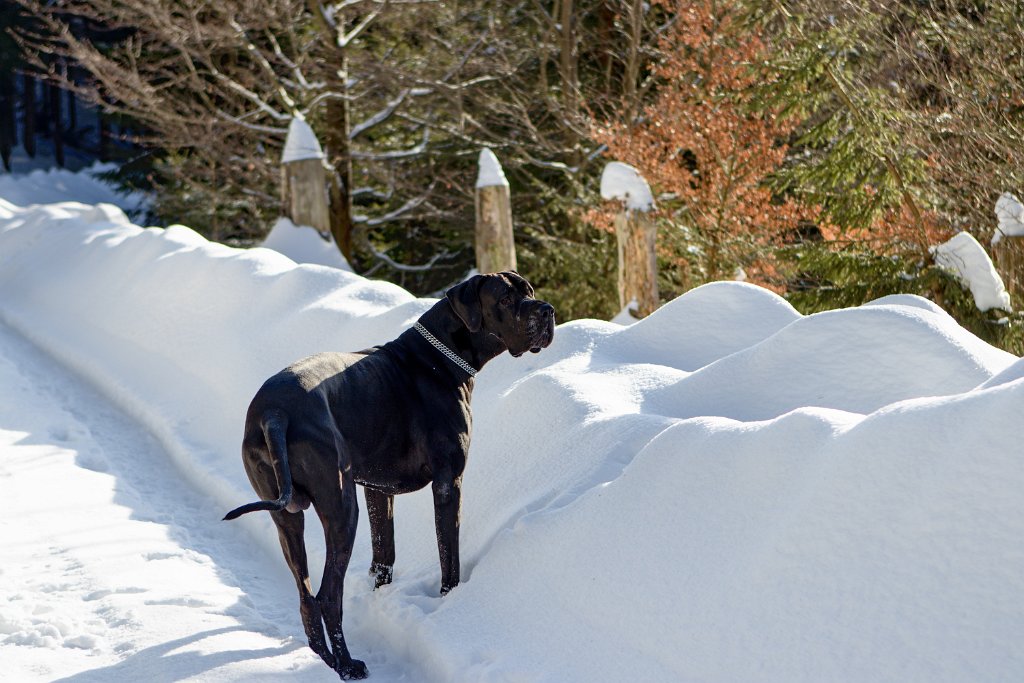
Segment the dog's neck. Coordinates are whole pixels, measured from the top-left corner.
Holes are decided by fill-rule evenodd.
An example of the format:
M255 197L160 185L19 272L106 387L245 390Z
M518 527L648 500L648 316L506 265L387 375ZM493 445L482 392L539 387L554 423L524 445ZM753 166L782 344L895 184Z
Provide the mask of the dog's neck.
M455 313L447 299L443 298L419 318L418 322L443 345L478 371L489 361L506 350L504 343L495 335L482 329L476 332L471 332L464 323ZM468 374L449 359L450 368L468 378ZM432 349L432 353L443 354L439 349Z

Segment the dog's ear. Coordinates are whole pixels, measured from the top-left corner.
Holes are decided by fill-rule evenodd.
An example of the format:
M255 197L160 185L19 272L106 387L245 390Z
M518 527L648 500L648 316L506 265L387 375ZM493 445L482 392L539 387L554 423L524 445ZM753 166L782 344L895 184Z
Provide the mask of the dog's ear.
M482 325L482 308L480 300L480 287L484 280L484 275L475 275L469 279L449 289L445 294L455 313L472 333L479 331Z

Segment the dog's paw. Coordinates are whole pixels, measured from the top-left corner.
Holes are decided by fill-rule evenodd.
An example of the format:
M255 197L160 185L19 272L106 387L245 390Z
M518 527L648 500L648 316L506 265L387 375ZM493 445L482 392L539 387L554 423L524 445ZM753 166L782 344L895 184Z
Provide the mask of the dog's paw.
M458 584L457 583L452 585L442 585L440 592L440 595L443 597L449 594Z
M376 563L372 563L370 567L369 574L374 577L375 584L374 589L380 588L382 586L390 584L392 582L393 574L393 567Z
M342 680L354 680L365 679L368 675L368 669L363 661L354 659L348 659L347 661L339 662L335 668L336 671Z

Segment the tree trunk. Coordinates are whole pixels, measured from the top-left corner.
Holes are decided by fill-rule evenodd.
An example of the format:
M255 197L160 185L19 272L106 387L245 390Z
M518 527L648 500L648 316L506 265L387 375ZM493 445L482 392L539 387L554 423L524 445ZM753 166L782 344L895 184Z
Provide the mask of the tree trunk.
M63 131L61 121L61 90L55 84L48 85L50 104L51 132L53 142L55 161L58 166L63 168L65 164L63 138Z
M1018 308L1024 300L1024 261L1024 236L1003 236L999 242L992 249L994 262L1006 289L1010 296L1011 304L1014 308Z
M598 44L610 46L616 44L617 38L615 26L619 14L617 0L604 0L597 10L597 36ZM610 96L613 92L613 69L615 65L611 50L602 50L598 56L598 62L603 73L604 83L603 95Z
M100 161L107 161L110 157L110 127L108 114L101 107L97 113L98 121L98 153Z
M73 92L67 90L66 94L67 98L68 126L69 133L72 139L75 139L78 127L77 104L76 98Z
M356 243L352 210L353 175L351 152L351 112L347 87L349 65L346 50L340 39L344 35L346 23L344 10L339 9L334 13L333 24L327 18L323 4L317 0L306 0L306 6L323 38L324 44L330 46L336 68L331 70L326 89L340 95L327 100L326 108L326 156L333 171L329 187L330 211L330 231L339 249L353 269L358 271L359 267L354 251Z
M623 94L625 102L625 119L629 124L633 124L639 109L638 86L640 71L640 51L642 47L643 4L642 0L632 0L627 10L627 20L629 28L629 40L627 44L625 68L623 78Z
M561 31L560 42L560 73L563 91L563 104L569 116L574 120L578 114L578 85L576 71L576 46L574 8L573 0L560 0L560 7L559 26Z
M328 104L329 133L326 142L328 155L335 173L331 188L331 197L330 230L340 250L350 264L355 263L353 256L356 242L352 212L352 185L353 175L350 138L351 122L350 105L347 98L342 100L332 99ZM340 82L335 88L345 88ZM342 74L347 73L343 67Z
M22 104L22 119L23 127L22 142L27 155L31 158L35 157L36 149L35 145L36 125L36 81L32 75L24 72L23 79Z
M11 170L10 160L12 151L17 142L15 125L16 119L15 111L14 80L14 73L5 66L0 66L0 159L2 159L3 166L7 172Z
M618 288L620 308L626 308L634 299L638 305L634 316L641 318L645 317L654 311L659 305L657 278L656 239L656 226L647 213L642 211L623 211L616 216L615 223L618 251Z
M567 161L572 166L578 166L582 160L579 135L576 131L580 123L580 92L578 74L578 58L575 9L573 0L560 0L559 26L560 30L559 61L559 68L562 92L562 127L566 136L566 142L571 151Z

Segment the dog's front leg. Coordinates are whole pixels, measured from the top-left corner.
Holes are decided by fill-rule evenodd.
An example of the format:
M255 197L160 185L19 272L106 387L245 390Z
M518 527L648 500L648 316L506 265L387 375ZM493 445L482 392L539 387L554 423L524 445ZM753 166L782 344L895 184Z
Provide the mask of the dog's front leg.
M364 493L370 526L373 555L370 571L375 580L375 589L391 583L395 558L394 522L393 516L394 508L394 496L364 486Z
M456 478L442 477L435 477L432 486L435 516L435 522L441 571L441 595L445 595L460 582L459 538L461 491L461 476Z

